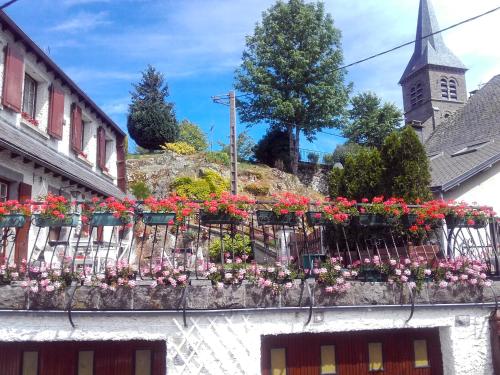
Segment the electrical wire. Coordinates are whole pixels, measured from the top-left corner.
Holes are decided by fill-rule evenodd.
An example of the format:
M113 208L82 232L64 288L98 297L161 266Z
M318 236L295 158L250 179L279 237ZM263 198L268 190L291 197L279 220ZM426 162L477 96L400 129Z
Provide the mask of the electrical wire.
M8 1L2 5L0 6L0 10L2 10L13 4L19 0L11 0L9 1Z

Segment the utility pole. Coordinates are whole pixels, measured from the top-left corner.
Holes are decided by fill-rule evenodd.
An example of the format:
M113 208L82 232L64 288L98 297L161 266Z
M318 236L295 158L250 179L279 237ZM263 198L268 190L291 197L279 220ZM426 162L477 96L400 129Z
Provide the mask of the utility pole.
M212 100L216 103L230 106L230 165L231 187L231 194L236 195L238 191L237 184L238 175L237 174L237 143L236 120L236 115L235 92L231 90L227 95L213 96Z

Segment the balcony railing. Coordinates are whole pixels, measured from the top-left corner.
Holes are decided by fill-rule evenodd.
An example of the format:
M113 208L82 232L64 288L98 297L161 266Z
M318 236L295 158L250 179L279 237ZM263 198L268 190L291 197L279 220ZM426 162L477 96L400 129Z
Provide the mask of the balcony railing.
M416 259L427 268L437 267L443 260L464 259L481 265L488 277L499 276L498 237L500 233L497 219L492 217L480 225L448 225L444 220L436 225L419 228L418 233L412 233L403 219L384 221L352 219L341 224L334 224L322 221L319 214L306 213L302 216L289 215L285 218L274 215L269 202L258 202L252 205L248 218L240 222L221 217L208 219L200 208L182 222L175 221L175 215L167 213L152 215L145 212L142 204L136 204L134 213L129 222L123 223L111 215L81 221L87 202L73 204L73 213L58 221L45 220L39 214L28 217L24 226L13 217L1 221L0 281L23 280L30 282L48 279L47 286L57 281L69 283L73 281L111 285L134 284L138 279L175 285L194 279L210 279L215 283L238 283L240 274L246 278L259 275L263 272L284 272L284 279L313 276L326 263L347 271L349 276L374 281L367 276L367 264L380 268L384 264L410 262ZM21 253L22 243L30 245L25 259ZM27 225L32 228L26 237Z

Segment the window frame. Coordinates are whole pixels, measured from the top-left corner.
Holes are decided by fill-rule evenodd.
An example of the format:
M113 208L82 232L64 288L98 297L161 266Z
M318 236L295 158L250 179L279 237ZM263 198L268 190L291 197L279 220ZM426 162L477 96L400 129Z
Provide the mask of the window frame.
M384 355L384 343L380 341L370 341L367 346L368 354L368 372L371 373L381 372L385 371L385 367L384 364L385 360ZM370 353L371 353L370 348L372 344L375 345L380 346L380 356L381 364L380 362L381 367L377 369L371 369L371 362L372 364L371 358L372 360Z
M25 71L24 78L23 87L22 110L23 113L27 113L34 121L36 119L37 109L37 99L39 86L39 82L31 75ZM32 98L28 98L29 102L26 104L27 83L29 83L29 88L32 89ZM32 105L32 108L25 108L25 103L28 107ZM31 94L31 89L30 92Z
M0 202L4 202L8 200L9 200L9 196L10 184L9 182L0 178ZM5 186L5 197L2 197L1 194L1 187L2 185Z
M410 100L412 108L414 108L421 104L423 101L423 90L421 82L418 82L410 88Z

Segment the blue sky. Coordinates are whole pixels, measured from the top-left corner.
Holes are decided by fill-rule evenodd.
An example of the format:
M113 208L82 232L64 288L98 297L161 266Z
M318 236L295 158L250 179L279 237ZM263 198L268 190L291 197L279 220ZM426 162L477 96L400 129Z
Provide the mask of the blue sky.
M213 142L228 142L228 108L211 102L211 96L228 92L232 88L234 70L238 66L244 46L245 35L251 34L263 11L273 4L273 0L19 0L6 11L34 41L122 127L126 130L126 115L132 82L139 80L141 70L149 63L165 73L178 119L187 118L199 124L206 131L214 125ZM342 32L344 53L346 64L414 38L419 0L325 0L325 6ZM467 75L468 91L472 90L500 72L500 50L498 39L500 32L500 11L479 20L444 33L445 41L470 69ZM387 101L402 105L401 90L397 83L411 55L413 48L407 47L377 59L353 67L348 70L347 80L354 83L355 93L371 89ZM442 28L500 5L500 0L434 0L434 5ZM321 134L313 144L302 143L303 147L328 152L332 151L341 138ZM257 140L265 131L265 125L258 125L248 131ZM246 125L238 123L239 131Z

